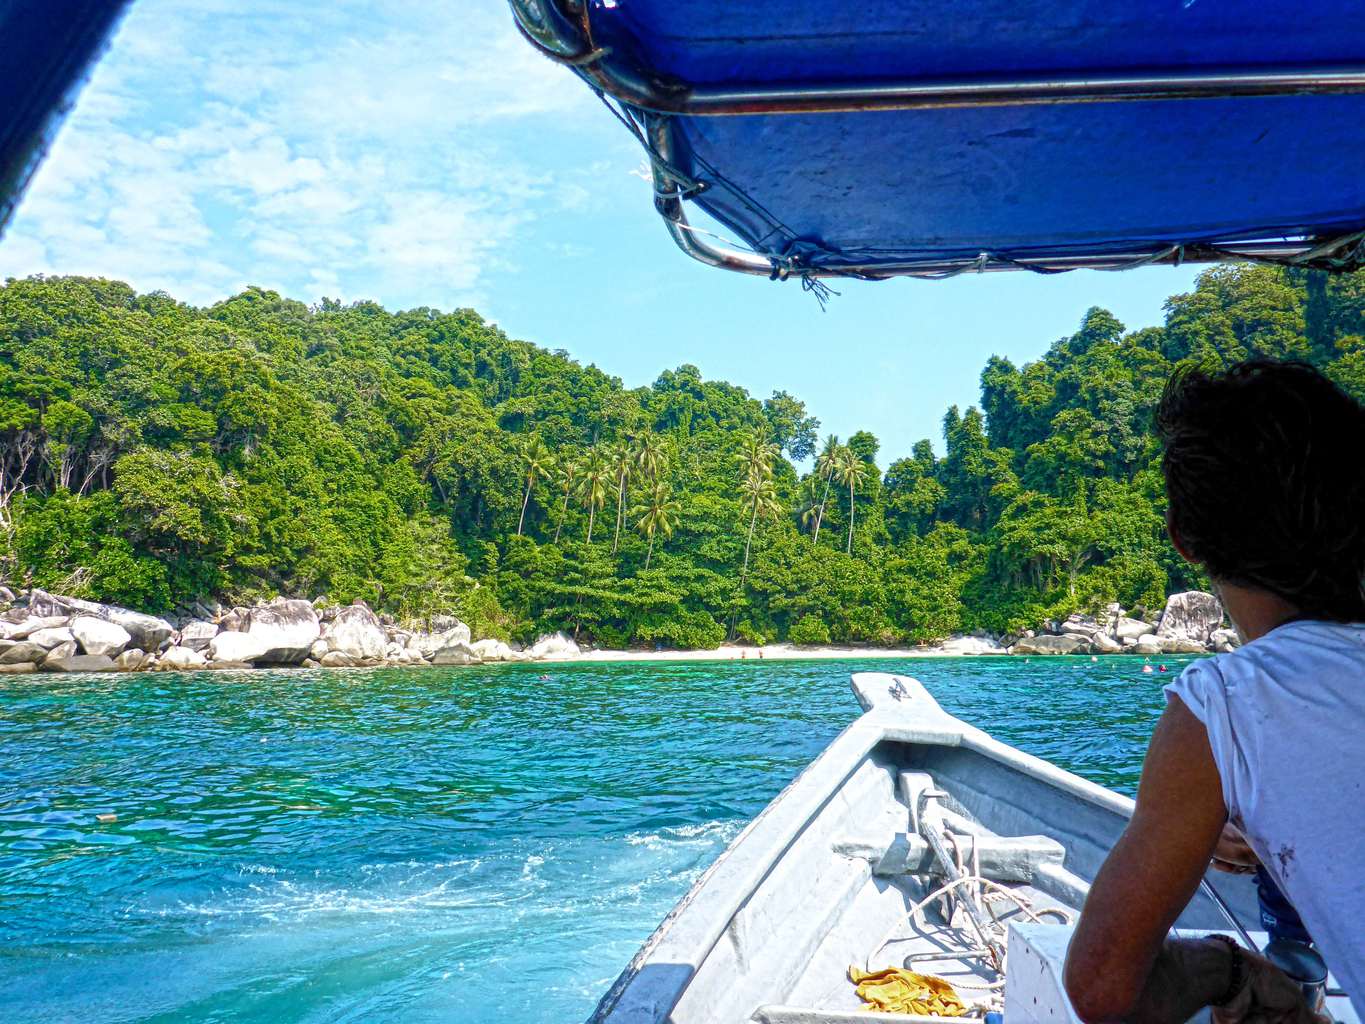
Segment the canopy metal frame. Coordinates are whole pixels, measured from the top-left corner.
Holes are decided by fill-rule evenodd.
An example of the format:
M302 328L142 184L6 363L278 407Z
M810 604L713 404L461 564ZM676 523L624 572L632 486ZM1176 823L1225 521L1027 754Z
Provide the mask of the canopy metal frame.
M587 0L508 0L519 30L543 55L573 69L599 96L617 102L650 156L657 209L678 248L701 263L727 270L777 279L840 277L879 279L898 276L940 278L967 272L1018 270L1053 273L1078 269L1121 270L1146 265L1247 260L1334 270L1356 270L1365 258L1365 232L1332 237L1254 238L1180 244L1123 252L1015 256L984 251L971 258L902 260L833 267L804 265L798 256L781 259L718 242L689 221L684 201L699 190L676 173L674 118L833 113L954 108L1365 93L1365 66L1223 68L1168 72L860 82L784 86L729 84L721 88L667 78L595 43Z

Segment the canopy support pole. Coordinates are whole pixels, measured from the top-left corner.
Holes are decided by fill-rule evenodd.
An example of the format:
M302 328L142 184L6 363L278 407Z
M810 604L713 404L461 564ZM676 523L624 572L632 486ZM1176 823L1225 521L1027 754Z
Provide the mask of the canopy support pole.
M569 65L590 84L623 103L655 113L700 116L798 114L1141 101L1319 94L1365 93L1365 64L1276 67L1242 67L1119 73L928 80L899 80L801 85L700 85L647 73L625 55L595 45L586 0L508 0L517 23L528 40L550 58Z

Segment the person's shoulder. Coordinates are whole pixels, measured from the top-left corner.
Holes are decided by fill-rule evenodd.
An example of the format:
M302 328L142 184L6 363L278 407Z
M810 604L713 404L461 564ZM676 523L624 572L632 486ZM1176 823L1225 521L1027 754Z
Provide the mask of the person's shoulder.
M1283 625L1232 651L1193 663L1189 668L1217 677L1225 688L1237 689L1254 681L1267 683L1300 676L1306 668L1324 668L1330 664L1336 672L1344 665L1358 664L1365 668L1365 624L1340 623L1318 620L1298 620Z
M1217 656L1241 664L1253 662L1261 663L1276 660L1287 655L1302 656L1330 650L1357 655L1365 660L1365 623L1346 623L1309 619L1300 619L1283 624L1232 652Z
M1230 658L1232 654L1222 654L1211 657L1200 658L1187 665L1177 678L1163 688L1168 698L1177 698L1198 718L1205 721L1211 704L1222 704L1226 698L1225 659Z

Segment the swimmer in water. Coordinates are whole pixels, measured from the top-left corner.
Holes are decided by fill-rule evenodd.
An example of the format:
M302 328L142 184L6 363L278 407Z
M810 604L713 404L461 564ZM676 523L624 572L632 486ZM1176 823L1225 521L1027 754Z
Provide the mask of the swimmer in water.
M1153 667L1149 664L1144 664L1142 670L1143 674L1149 674L1153 672Z

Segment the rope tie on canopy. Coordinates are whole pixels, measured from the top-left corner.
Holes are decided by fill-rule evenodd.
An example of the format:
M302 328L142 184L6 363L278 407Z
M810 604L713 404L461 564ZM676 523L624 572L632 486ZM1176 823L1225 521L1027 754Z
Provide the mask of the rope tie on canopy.
M557 58L560 62L570 66L587 66L602 60L611 54L611 48L598 46L583 54L575 57ZM601 90L596 90L599 96L603 96Z

